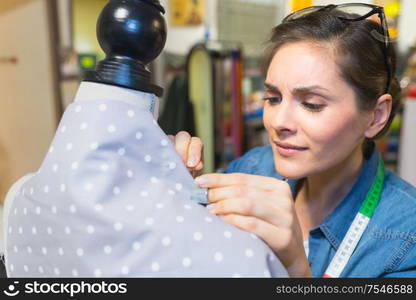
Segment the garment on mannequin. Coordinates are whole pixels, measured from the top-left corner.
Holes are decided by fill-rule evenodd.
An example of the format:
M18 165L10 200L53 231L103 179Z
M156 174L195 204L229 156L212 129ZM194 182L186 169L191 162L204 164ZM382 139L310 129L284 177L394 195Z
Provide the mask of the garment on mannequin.
M234 276L263 277L287 277L286 272L280 262L262 240L223 221L192 200L192 196L198 188L170 141L158 125L149 109L153 95L112 86L83 82L75 102L68 107L61 121L49 150L38 172L24 182L9 205L6 233L6 260L8 277L101 277L118 277L122 276L145 277L230 277ZM142 98L141 105L136 105L137 101L126 101L126 93ZM95 87L96 93L87 93Z

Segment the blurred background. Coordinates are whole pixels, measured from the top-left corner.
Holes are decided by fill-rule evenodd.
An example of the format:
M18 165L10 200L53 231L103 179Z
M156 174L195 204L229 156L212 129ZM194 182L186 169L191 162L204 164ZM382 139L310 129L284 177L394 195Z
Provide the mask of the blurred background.
M205 144L205 172L217 171L249 149L268 143L262 123L262 108L263 76L261 59L264 47L272 28L281 22L282 18L290 12L312 5L340 4L347 1L305 0L162 0L168 28L168 36L165 48L159 58L148 66L152 73L154 82L166 89L161 101L159 124L167 134L174 134L183 129L202 138ZM93 69L98 61L104 57L96 39L95 29L97 17L108 0L0 0L0 202L12 183L25 174L36 171L45 155L64 109L72 102L84 72ZM403 97L404 105L391 127L389 134L377 144L389 168L416 185L416 162L413 157L416 153L416 89L416 0L384 0L362 1L355 0L351 2L371 3L384 6L390 28L390 34L399 53L397 72L404 90Z

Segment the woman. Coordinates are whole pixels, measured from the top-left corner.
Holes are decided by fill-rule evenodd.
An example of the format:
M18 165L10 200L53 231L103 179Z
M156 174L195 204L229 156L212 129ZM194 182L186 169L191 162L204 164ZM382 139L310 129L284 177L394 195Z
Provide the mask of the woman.
M235 226L258 235L272 248L292 277L416 277L416 189L390 171L384 171L380 155L374 148L374 140L386 132L399 106L400 90L397 79L393 77L393 50L390 46L382 8L369 5L344 4L339 6L313 7L290 15L273 31L265 83L264 124L269 136L270 146L256 148L231 163L224 174L206 174L195 179L198 184L209 189L209 210ZM198 139L180 131L174 139L177 150L193 172L202 168L202 142Z

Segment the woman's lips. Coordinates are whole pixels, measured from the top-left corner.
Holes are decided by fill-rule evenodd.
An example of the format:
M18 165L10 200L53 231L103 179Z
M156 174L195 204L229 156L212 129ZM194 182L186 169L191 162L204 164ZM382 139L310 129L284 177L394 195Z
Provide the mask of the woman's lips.
M294 145L287 143L285 143L274 141L274 146L275 144L276 148L280 155L285 156L292 156L299 153L304 151L308 149L307 147L302 147Z

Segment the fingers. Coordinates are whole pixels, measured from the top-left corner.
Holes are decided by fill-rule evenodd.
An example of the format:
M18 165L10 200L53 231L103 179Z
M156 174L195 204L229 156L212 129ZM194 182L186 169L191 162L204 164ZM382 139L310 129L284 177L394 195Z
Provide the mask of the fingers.
M285 212L283 208L277 207L275 203L269 199L260 200L254 201L252 199L243 197L241 198L235 198L227 199L212 203L207 206L208 210L213 214L220 215L236 215L251 216L265 221L272 224L277 225L283 225L287 224L291 217Z
M202 170L204 165L202 159L198 164L194 169L194 170L198 171Z
M210 213L218 215L232 215L237 214L235 215L253 216L264 219L264 213L261 212L260 207L252 204L252 202L245 198L232 198L234 199L229 199L209 204L207 207Z
M175 147L182 160L187 167L191 171L200 171L203 167L203 144L200 138L193 137L188 133L184 131L180 131L174 138L173 136ZM167 136L170 138L171 140L171 136Z
M191 137L190 134L184 131L180 131L175 137L174 139L174 143L176 150L179 154L182 160L185 164L187 163L188 155L188 149L191 141Z
M282 190L290 192L290 188L287 182L270 177L248 174L239 173L221 174L213 173L211 174L206 174L196 178L195 181L200 187L210 188L225 187L223 186L238 185L260 188L266 190Z
M189 144L187 156L187 166L190 168L195 168L200 165L202 161L203 145L202 140L196 137L192 137Z
M208 191L208 197L210 202L213 203L218 202L222 200L235 198L239 199L244 198L251 198L255 199L259 197L260 196L257 192L257 190L250 189L249 187L241 185L230 185L232 186L228 186L216 188L210 188Z

